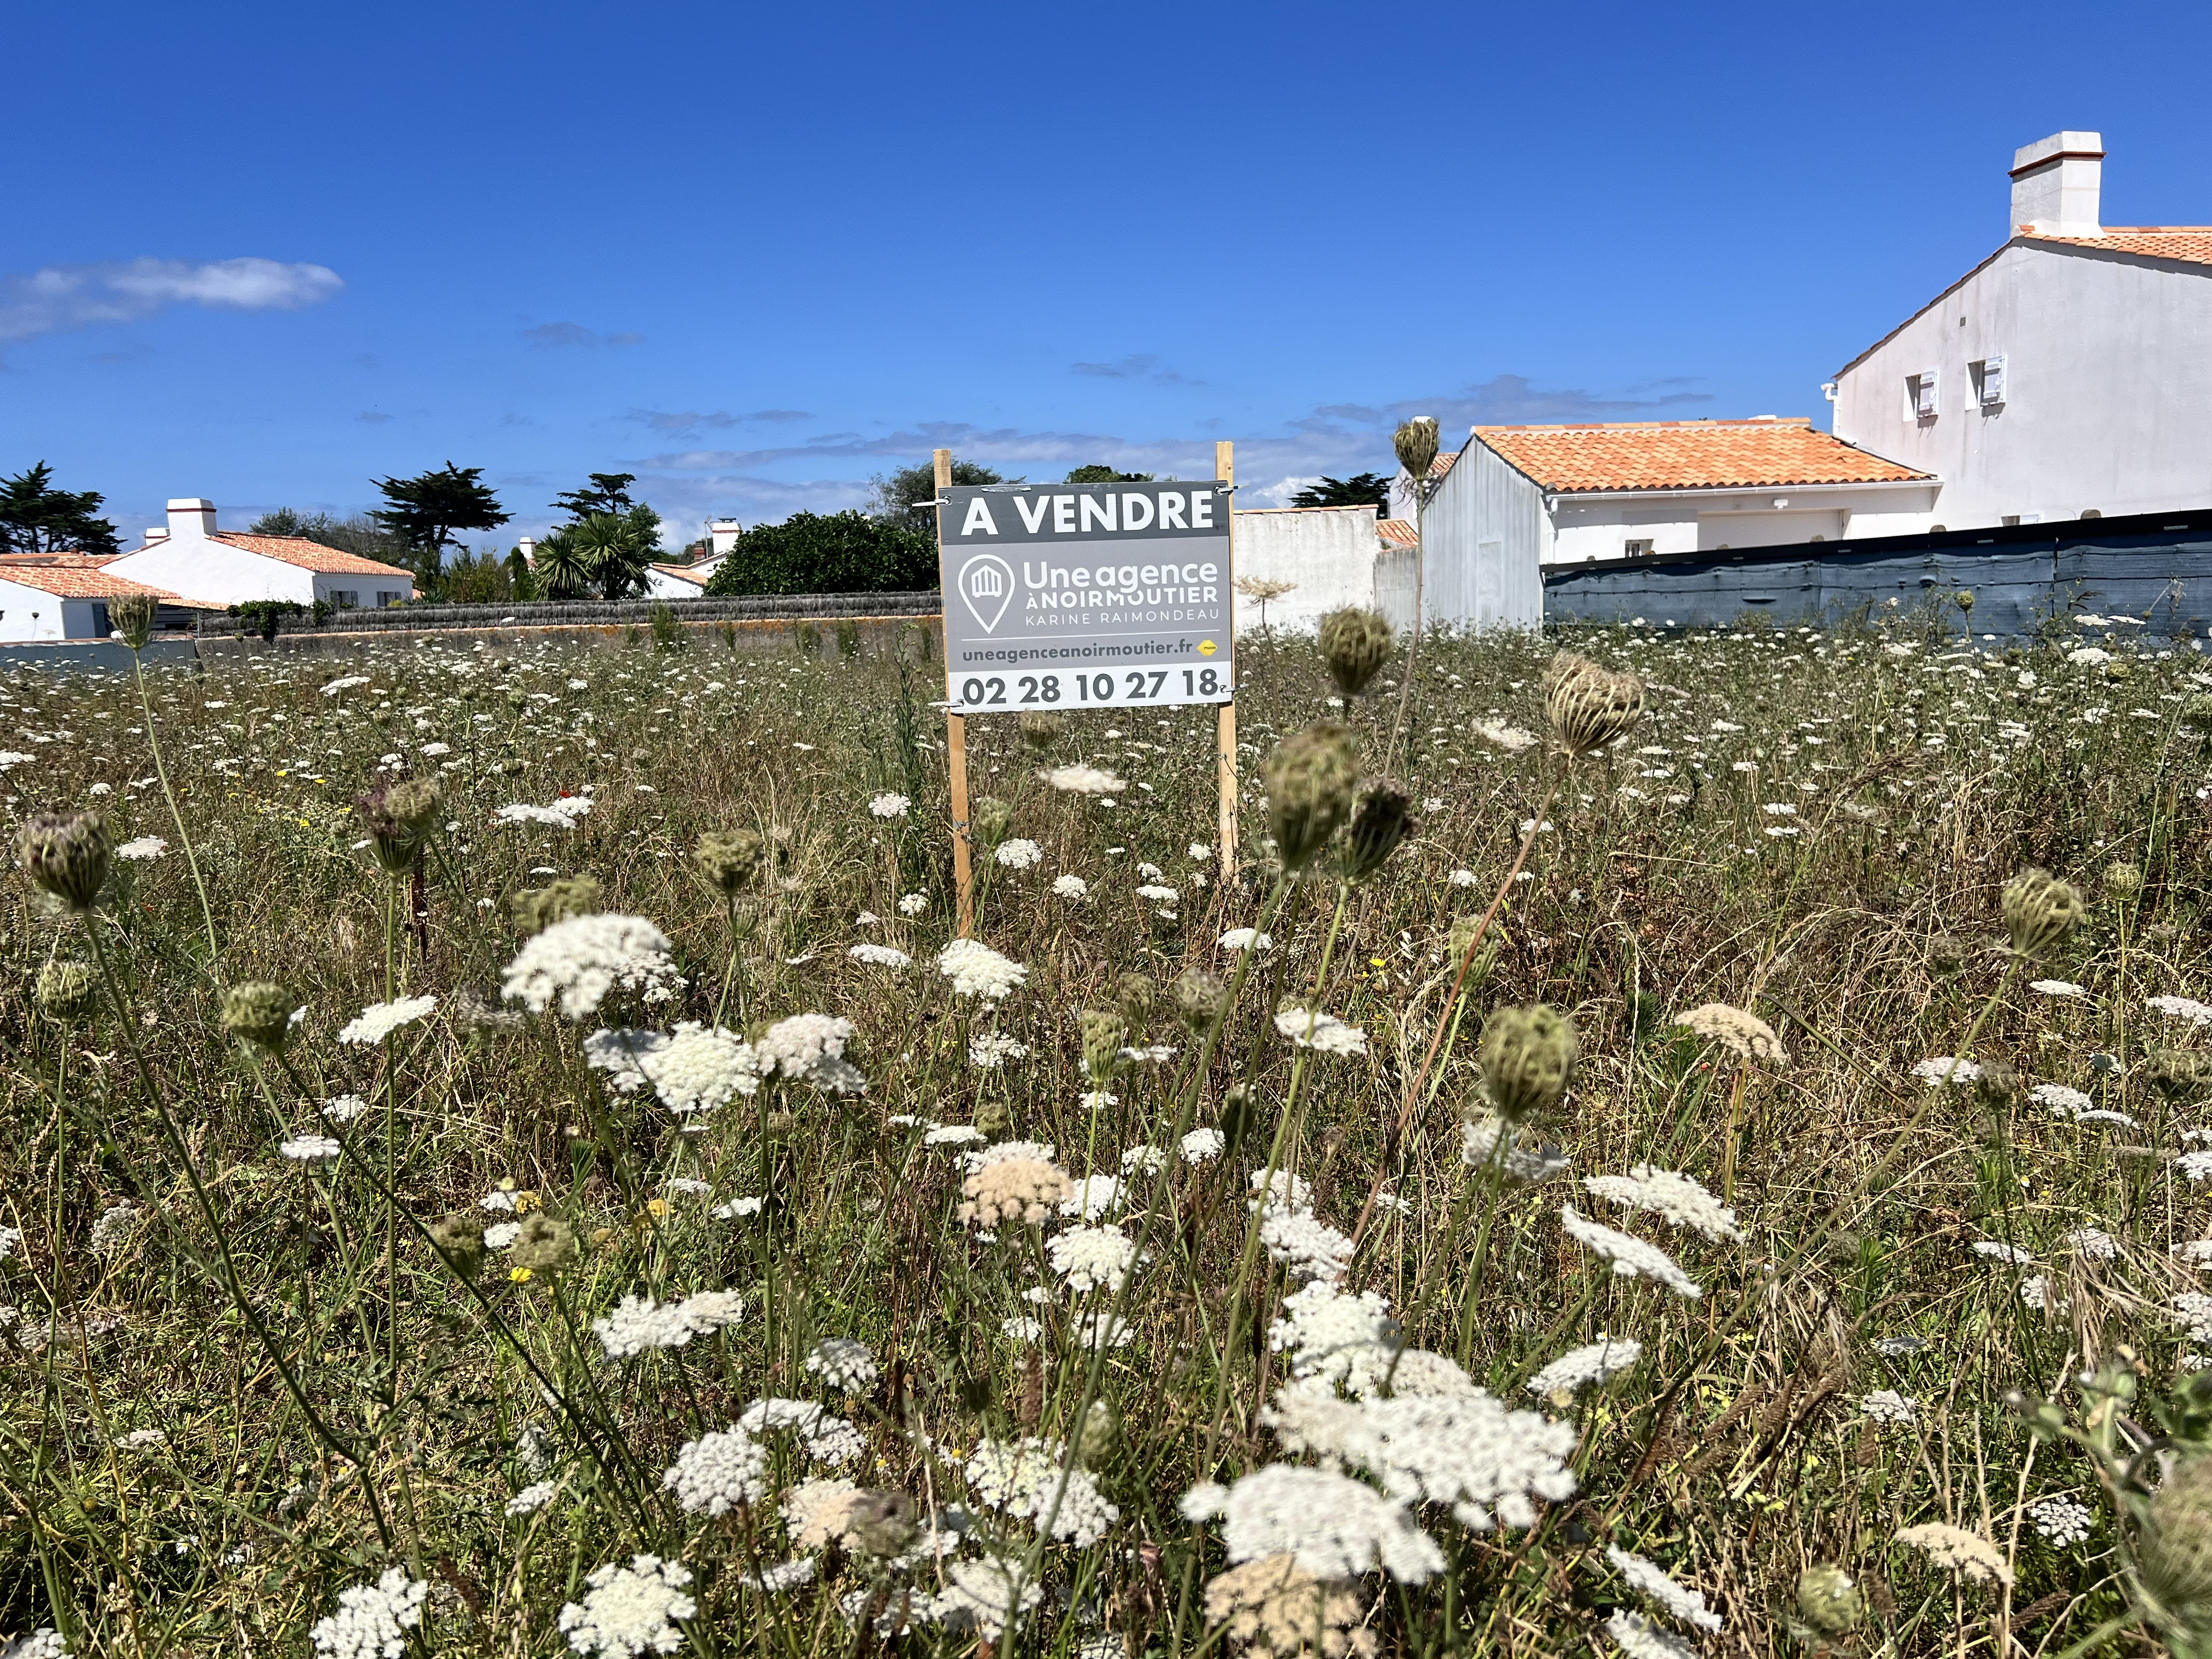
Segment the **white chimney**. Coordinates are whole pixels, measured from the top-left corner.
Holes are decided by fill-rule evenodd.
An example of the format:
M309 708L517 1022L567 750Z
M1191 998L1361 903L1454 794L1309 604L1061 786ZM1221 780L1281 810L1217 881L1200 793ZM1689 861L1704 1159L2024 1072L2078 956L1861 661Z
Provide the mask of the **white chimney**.
M143 540L146 544L150 545L166 541L169 536L169 532L166 525L159 526L149 526L143 532Z
M730 553L742 532L742 525L736 520L717 520L710 522L710 557L720 558Z
M200 498L173 498L166 503L169 539L204 538L216 531L216 507L213 501Z
M2011 171L2011 234L2030 231L2052 236L2094 237L2103 234L2100 220L2101 166L2104 153L2100 132L2061 131L2017 150Z
M518 539L517 550L525 562L529 562L534 560L534 552L537 543L535 538L526 536Z

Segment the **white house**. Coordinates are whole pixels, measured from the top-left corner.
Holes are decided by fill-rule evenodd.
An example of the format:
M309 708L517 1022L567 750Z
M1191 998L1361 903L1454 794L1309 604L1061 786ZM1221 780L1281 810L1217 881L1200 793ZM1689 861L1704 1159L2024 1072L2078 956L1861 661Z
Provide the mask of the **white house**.
M114 600L129 595L150 594L157 600L157 621L162 625L175 625L197 611L217 611L222 607L182 600L176 594L123 578L86 556L62 555L28 559L0 559L0 642L106 639L112 630L108 608Z
M2212 507L2212 227L2106 227L2100 223L2101 139L2096 132L2062 131L2017 150L2013 161L2008 241L1839 372L1830 389L1838 435L1942 479L1941 494L1921 528L1962 528Z
M1234 624L1239 634L1261 624L1262 603L1242 586L1260 581L1291 583L1290 591L1264 602L1265 618L1270 629L1310 631L1329 612L1347 606L1385 609L1389 575L1385 553L1411 538L1409 531L1378 519L1378 508L1371 505L1237 510L1233 516L1233 559L1239 590L1234 596Z
M182 498L168 501L166 526L149 529L143 546L107 562L104 568L114 574L223 606L258 600L291 600L308 606L319 601L340 608L379 608L410 601L415 597L411 572L302 538L219 531L216 504L200 498Z
M1541 569L1559 563L1907 532L1924 528L1938 484L1933 477L1814 430L1807 418L1760 416L1749 419L1474 428L1459 453L1438 456L1422 522L1425 608L1428 621L1469 626L1534 626L1542 620ZM1411 481L1401 469L1393 493L1414 516Z

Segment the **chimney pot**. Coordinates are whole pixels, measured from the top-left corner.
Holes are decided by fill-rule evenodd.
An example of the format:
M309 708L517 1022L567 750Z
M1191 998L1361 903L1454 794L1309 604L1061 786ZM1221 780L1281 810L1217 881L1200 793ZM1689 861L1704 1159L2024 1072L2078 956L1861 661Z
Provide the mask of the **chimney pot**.
M212 535L217 528L217 513L215 502L203 498L173 498L167 502L167 516L169 539L203 538Z
M2100 132L2064 131L2016 150L2011 171L2011 217L2008 234L2028 233L2070 237L2100 237L2101 163L2105 155Z
M736 520L716 520L710 522L710 556L719 558L726 555L732 550L742 532L742 525Z
M168 538L169 532L166 525L155 526L149 526L144 529L143 535L143 541L149 545L165 541Z

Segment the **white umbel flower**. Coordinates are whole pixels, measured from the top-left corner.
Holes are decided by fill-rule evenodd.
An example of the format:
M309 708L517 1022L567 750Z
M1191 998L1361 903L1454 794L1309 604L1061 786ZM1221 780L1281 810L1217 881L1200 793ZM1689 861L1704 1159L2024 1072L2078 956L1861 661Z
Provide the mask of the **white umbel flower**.
M157 860L166 853L169 845L163 837L149 836L122 843L114 849L115 856L126 860L142 861Z
M702 1512L718 1519L733 1508L758 1502L766 1490L767 1449L734 1424L726 1431L708 1433L680 1447L675 1463L664 1472L662 1486L674 1493L685 1513Z
M1658 1565L1638 1554L1609 1545L1606 1555L1639 1595L1671 1615L1705 1631L1717 1632L1723 1627L1721 1617L1709 1609L1701 1591L1680 1584Z
M1042 1595L1042 1586L1024 1578L1019 1562L985 1559L948 1562L945 1566L946 1589L930 1601L933 1616L948 1624L972 1628L982 1638L994 1644L1004 1629L1036 1605Z
M592 801L589 796L562 796L545 807L523 802L502 805L495 812L495 822L504 824L531 823L562 830L573 830L592 810Z
M644 918L615 913L574 917L557 923L528 940L504 971L502 994L508 1000L520 1000L534 1014L556 1004L568 1019L580 1020L593 1012L608 994L618 988L640 992L647 1002L668 1000L679 984L665 933Z
M2094 1519L2091 1510L2078 1501L2059 1496L2042 1498L2028 1506L2027 1514L2039 1534L2047 1541L2061 1548L2087 1540Z
M635 1294L625 1296L606 1316L592 1322L592 1327L610 1358L628 1358L651 1349L682 1346L696 1335L708 1334L739 1320L744 1309L742 1296L732 1291L701 1292L681 1302L662 1304Z
M278 1151L288 1160L303 1163L335 1160L341 1155L341 1144L336 1139L326 1136L307 1134L281 1142Z
M404 1568L388 1568L375 1583L356 1586L340 1593L337 1611L319 1621L309 1632L316 1651L336 1659L399 1659L407 1649L406 1632L418 1626L428 1590L428 1583L411 1579Z
M1232 1565L1284 1553L1295 1556L1299 1569L1323 1580L1357 1577L1380 1568L1401 1583L1420 1583L1441 1571L1446 1563L1439 1547L1413 1522L1404 1504L1388 1498L1357 1480L1332 1471L1274 1463L1243 1477L1224 1491L1218 1486L1195 1489L1183 1499L1183 1514L1194 1521L1220 1516L1226 1556Z
M987 1003L997 1003L1024 983L1027 968L973 939L955 939L940 951L936 960L939 972L950 981L956 995L975 997Z
M1079 1294L1100 1288L1119 1290L1135 1256L1135 1246L1119 1225L1111 1223L1093 1226L1079 1226L1056 1235L1047 1243L1048 1253L1054 1268L1066 1275L1070 1290Z
M1024 871L1032 867L1042 860L1042 848L1033 840L1016 838L1001 842L994 850L994 860L1000 866L1017 871Z
M866 1445L856 1427L848 1419L832 1413L815 1402L781 1397L770 1397L754 1401L741 1414L737 1426L757 1439L772 1431L793 1433L807 1456L834 1466L840 1466L864 1455Z
M1653 1211L1674 1225L1690 1228L1711 1239L1742 1240L1734 1213L1693 1177L1646 1164L1635 1165L1627 1176L1595 1176L1583 1177L1583 1186L1595 1196L1632 1209Z
M884 793L874 796L870 799L869 807L872 815L879 819L894 820L906 817L912 805L909 798L898 793Z
M533 1513L546 1504L556 1494L557 1487L553 1481L541 1480L526 1486L506 1504L504 1513L510 1518L520 1517Z
M1033 1437L1017 1442L983 1440L964 1462L963 1472L970 1490L987 1506L1024 1518L1042 1529L1048 1516L1052 1523L1051 1536L1085 1547L1099 1541L1119 1517L1119 1509L1103 1497L1093 1477L1082 1468L1068 1467L1063 1443Z
M1700 1297L1702 1291L1664 1251L1637 1237L1608 1228L1582 1217L1571 1205L1560 1207L1563 1228L1577 1241L1612 1262L1613 1273L1623 1277L1648 1277L1688 1298Z
M843 1056L854 1031L849 1019L816 1013L793 1016L771 1025L756 1047L763 1075L775 1073L809 1083L826 1091L842 1095L860 1092L866 1087L864 1075Z
M1291 1005L1276 1012L1273 1021L1279 1032L1298 1047L1339 1055L1364 1054L1368 1038L1364 1031L1350 1026L1333 1016Z
M1127 792L1127 786L1119 776L1109 771L1079 765L1070 765L1038 771L1037 777L1054 789L1065 793L1101 795L1117 795Z
M672 1654L683 1644L683 1636L672 1621L690 1619L697 1612L696 1601L684 1592L693 1576L680 1562L667 1561L649 1553L638 1553L626 1566L611 1563L596 1570L586 1578L588 1591L582 1603L564 1604L558 1616L558 1626L575 1653L605 1659L636 1659L647 1653Z
M1204 1164L1218 1160L1224 1149L1226 1142L1221 1131L1210 1127L1201 1127L1189 1131L1178 1144L1185 1161L1197 1164Z
M1341 1279L1351 1265L1355 1248L1351 1237L1322 1221L1312 1211L1270 1207L1262 1217L1261 1239L1272 1261L1285 1264L1292 1276L1333 1283Z
M1696 1649L1664 1628L1655 1624L1644 1615L1626 1608L1616 1608L1606 1623L1607 1632L1629 1659L1696 1659Z
M1952 1056L1936 1056L1917 1062L1911 1069L1912 1074L1931 1087L1963 1086L1974 1083L1981 1076L1981 1068L1976 1062Z
M437 998L428 995L370 1005L337 1032L337 1041L349 1045L373 1046L392 1032L427 1016L436 1006Z
M631 1030L599 1030L586 1038L582 1046L587 1065L607 1073L610 1087L630 1093L649 1084L665 1108L678 1116L714 1109L736 1097L756 1093L764 1062L749 1043L726 1029L686 1020L669 1033Z
M1917 1421L1918 1405L1917 1401L1892 1389L1879 1389L1872 1392L1862 1398L1862 1409L1868 1418L1877 1422L1896 1425L1911 1425Z
M1895 1535L1897 1542L1921 1549L1936 1564L1974 1582L1996 1582L2008 1587L2013 1582L2013 1573L2002 1551L1981 1535L1943 1522L1929 1522L1903 1529Z
M866 1387L877 1379L880 1369L866 1344L849 1338L829 1337L817 1341L805 1361L805 1370L833 1386L850 1393Z
M1064 873L1054 879L1051 890L1056 896L1073 900L1085 898L1088 893L1088 884L1081 878L1071 873Z
M1586 1386L1601 1383L1635 1367L1643 1352L1641 1342L1626 1337L1576 1347L1547 1364L1529 1378L1526 1385L1529 1391L1547 1397L1556 1395L1570 1395Z
M848 947L847 952L848 957L867 965L903 970L911 965L912 958L908 954L896 948L871 942L863 942Z

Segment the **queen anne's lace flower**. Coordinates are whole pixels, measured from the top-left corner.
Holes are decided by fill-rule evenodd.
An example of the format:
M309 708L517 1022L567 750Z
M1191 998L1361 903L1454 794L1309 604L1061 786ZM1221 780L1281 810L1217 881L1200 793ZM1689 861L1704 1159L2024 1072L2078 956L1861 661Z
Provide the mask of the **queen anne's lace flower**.
M1067 1467L1065 1446L1059 1441L1030 1437L1017 1443L983 1440L966 1461L963 1470L970 1490L988 1506L1028 1519L1041 1528L1051 1518L1051 1536L1085 1547L1100 1540L1119 1516L1118 1508L1104 1498L1092 1476L1081 1468Z
M848 948L847 957L865 964L896 969L904 969L911 965L912 958L908 954L892 947L870 942L861 942Z
M1069 1197L1073 1189L1067 1176L1054 1164L1041 1159L1017 1158L989 1163L964 1179L959 1216L963 1222L987 1228L1016 1222L1035 1226L1049 1218L1054 1207Z
M585 1580L589 1590L581 1604L566 1603L558 1614L558 1626L576 1653L606 1659L635 1659L648 1652L672 1654L682 1645L683 1637L672 1621L690 1619L696 1612L696 1602L684 1592L693 1576L680 1562L664 1560L652 1554L638 1553L627 1566L610 1563L596 1570Z
M872 1384L880 1373L873 1355L866 1344L852 1339L832 1337L817 1340L805 1360L805 1370L833 1386L850 1393Z
M122 843L114 849L114 856L126 860L141 861L157 860L166 853L169 845L163 837L149 836Z
M1324 1223L1311 1211L1271 1207L1262 1218L1261 1238L1271 1259L1285 1265L1292 1276L1334 1283L1349 1269L1355 1249L1352 1238Z
M1571 1350L1532 1375L1526 1385L1529 1391L1545 1396L1573 1393L1585 1386L1601 1383L1633 1368L1641 1360L1642 1345L1637 1340L1626 1338L1601 1341Z
M2087 1540L2094 1524L2093 1511L2077 1501L2062 1497L2045 1498L2028 1505L2027 1514L2037 1532L2048 1542L2062 1548Z
M989 1559L950 1561L945 1568L946 1588L932 1600L931 1613L938 1620L973 1629L994 1644L1006 1626L1036 1607L1042 1596L1042 1587L1024 1577L1018 1562Z
M906 817L912 805L909 798L901 794L887 793L876 795L871 799L869 805L871 813L878 819L892 820Z
M1051 890L1056 896L1069 899L1081 899L1088 895L1088 884L1083 878L1072 873L1064 873L1054 879Z
M505 824L532 823L563 830L572 830L592 811L592 802L588 795L562 796L545 807L521 802L501 806L495 814L495 822Z
M662 1485L675 1493L680 1506L686 1513L703 1512L718 1518L734 1507L758 1502L766 1489L767 1450L735 1424L726 1431L709 1433L682 1445L674 1463L664 1474Z
M1727 1048L1743 1059L1780 1066L1786 1066L1789 1060L1778 1035L1765 1021L1747 1012L1725 1004L1710 1003L1688 1010L1676 1018L1674 1024Z
M375 1583L356 1586L341 1593L337 1612L316 1623L309 1635L317 1651L336 1659L398 1659L407 1650L406 1632L418 1626L429 1589L426 1582L413 1580L403 1567L387 1568Z
M1043 855L1042 848L1033 840L1016 838L1001 842L994 850L994 860L1003 867L1017 871L1027 870L1041 861Z
M1272 1323L1268 1340L1273 1351L1291 1352L1293 1376L1319 1378L1362 1395L1379 1388L1402 1346L1399 1328L1382 1296L1371 1291L1352 1296L1340 1295L1330 1282L1318 1279L1283 1299L1284 1317Z
M587 1065L608 1073L609 1086L629 1093L650 1084L665 1109L679 1116L716 1109L735 1097L755 1093L766 1060L737 1033L687 1020L668 1033L628 1030L598 1030L585 1039L583 1048Z
M2194 1026L2212 1025L2212 1006L2195 1000L2179 996L2164 995L2149 999L2147 1006L2156 1012L2188 1021Z
M647 1004L671 999L682 984L669 953L669 941L656 926L641 917L605 913L575 917L556 923L528 940L504 971L502 994L508 1000L520 1000L532 1013L542 1012L556 1002L565 1018L579 1021L593 1012L608 994L617 988L637 991Z
M341 1145L337 1139L325 1136L308 1134L285 1140L280 1144L278 1151L287 1159L302 1163L337 1159L341 1154Z
M1641 1556L1614 1547L1607 1547L1607 1556L1638 1594L1671 1615L1700 1629L1717 1632L1723 1626L1721 1617L1709 1609L1700 1591L1682 1585L1655 1563Z
M735 1291L702 1291L682 1301L663 1304L634 1294L625 1296L607 1316L592 1322L609 1358L629 1358L653 1348L684 1346L693 1336L711 1334L738 1321L744 1312L744 1298Z
M978 1070L1000 1070L1007 1062L1026 1057L1030 1051L1027 1045L1013 1038L997 1032L978 1034L970 1039L969 1062Z
M1891 1389L1880 1389L1865 1395L1862 1401L1862 1408L1868 1418L1878 1422L1898 1425L1909 1425L1917 1421L1918 1406L1917 1401Z
M1079 1294L1100 1288L1119 1290L1135 1256L1135 1246L1119 1225L1109 1224L1095 1226L1079 1226L1056 1235L1048 1243L1048 1253L1054 1268L1066 1275L1070 1290Z
M1388 1498L1358 1480L1333 1471L1274 1463L1241 1478L1228 1489L1200 1487L1186 1495L1182 1512L1194 1521L1220 1516L1226 1555L1232 1565L1284 1553L1292 1555L1302 1571L1326 1579L1356 1577L1380 1567L1401 1583L1421 1583L1444 1568L1444 1558L1435 1542L1413 1522L1403 1503Z
M1040 771L1037 775L1040 780L1056 790L1065 793L1104 795L1126 793L1127 786L1119 776L1109 771L1078 765L1070 765Z
M504 1512L510 1518L523 1516L532 1513L543 1507L556 1495L557 1488L552 1481L538 1481L526 1486L507 1503Z
M1610 1229L1581 1217L1571 1205L1561 1206L1562 1225L1571 1237L1612 1262L1613 1273L1621 1276L1650 1278L1687 1298L1701 1297L1703 1291L1664 1251L1640 1239Z
M866 1443L852 1422L811 1401L779 1397L770 1397L754 1401L739 1417L738 1427L757 1438L771 1432L787 1432L795 1435L809 1457L837 1467L865 1455Z
M1741 1240L1742 1237L1733 1213L1693 1177L1668 1171L1650 1164L1638 1164L1627 1176L1585 1176L1582 1185L1595 1195L1634 1210L1651 1210L1675 1225L1688 1227L1711 1239Z
M1645 1615L1626 1608L1616 1608L1606 1623L1607 1632L1629 1659L1696 1659L1696 1650L1665 1628L1653 1623Z
M1298 1047L1329 1054L1345 1055L1366 1053L1366 1034L1328 1014L1312 1012L1293 1005L1277 1011L1273 1020L1279 1032Z
M1982 1068L1976 1062L1951 1056L1938 1056L1919 1061L1911 1068L1913 1075L1931 1086L1962 1086L1972 1084L1979 1079Z
M1202 1164L1215 1161L1220 1157L1225 1146L1225 1139L1219 1130L1210 1127L1200 1127L1191 1131L1182 1138L1179 1146L1183 1158L1191 1164Z
M2014 1582L2012 1571L2002 1553L1990 1541L1976 1534L1945 1523L1929 1522L1902 1529L1896 1535L1897 1542L1922 1549L1936 1565L1959 1573L1972 1582L1995 1582L2008 1586Z
M1024 983L1027 969L973 939L954 939L939 952L936 961L939 970L950 981L956 995L976 997L987 1003L997 1003Z
M437 998L428 995L370 1005L337 1033L340 1043L371 1047L392 1031L427 1016L436 1006Z
M756 1048L763 1075L774 1073L807 1082L827 1091L842 1095L858 1092L866 1088L865 1076L843 1056L854 1031L848 1019L815 1013L796 1015L775 1024L762 1037Z

